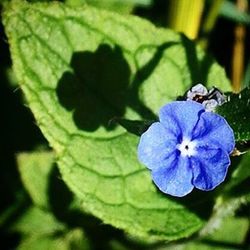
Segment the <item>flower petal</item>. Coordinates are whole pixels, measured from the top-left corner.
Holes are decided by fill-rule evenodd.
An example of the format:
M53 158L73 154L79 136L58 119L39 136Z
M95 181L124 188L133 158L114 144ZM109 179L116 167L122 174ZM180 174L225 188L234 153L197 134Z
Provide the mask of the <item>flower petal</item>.
M235 142L233 130L231 128L223 117L217 114L210 112L205 112L201 114L200 119L193 131L193 135L192 139L194 140L197 139L199 145L209 146L213 147L212 145L214 144L225 150L226 152L231 153L233 150L235 146Z
M225 179L230 161L229 155L235 147L234 134L232 130L224 118L217 114L205 111L201 104L191 101L176 101L162 107L160 111L160 122L154 123L150 127L141 137L138 149L139 160L152 170L152 178L154 182L162 192L175 196L180 197L184 196L192 191L194 187L199 189L208 191L213 189ZM180 153L185 150L189 152L187 154Z
M228 167L230 164L230 159L227 153L223 149L219 148L203 147L199 147L197 150L197 155L190 158L193 171L193 185L197 188L201 190L212 190L222 182L223 182L226 176Z
M187 157L180 157L180 155L176 153L175 157L171 157L171 161L169 161L167 165L158 169L154 169L152 172L152 178L154 182L161 191L170 195L178 197L182 197L186 195L192 191L194 187L192 183L193 173L192 175L192 170L190 166L189 158Z
M201 113L205 112L204 107L200 104L196 102L192 101L174 101L164 106L160 109L159 116L160 122L168 129L172 131L176 134L180 131L179 134L181 134L181 139L184 137L191 138L193 129L197 123L201 114Z
M161 123L157 122L152 124L146 132L141 136L140 141L138 147L138 157L140 161L146 165L149 169L153 169L158 168L165 165L165 161L168 161L168 157L173 154L176 149L177 142L176 137L172 133L165 129Z

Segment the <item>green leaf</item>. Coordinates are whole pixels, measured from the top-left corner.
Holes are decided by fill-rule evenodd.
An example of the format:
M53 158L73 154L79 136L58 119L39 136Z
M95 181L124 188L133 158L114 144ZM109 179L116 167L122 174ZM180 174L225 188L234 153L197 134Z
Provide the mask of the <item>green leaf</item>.
M241 146L244 146L245 142L250 140L250 125L249 127L250 121L250 88L246 88L243 90L238 94L236 94L230 93L227 97L228 101L224 104L223 105L218 107L216 112L223 116L227 121L232 128L233 129L236 141L242 144Z
M43 152L23 153L17 154L17 159L20 175L24 186L28 192L34 204L41 207L45 208L49 208L49 186L50 176L52 172L53 167L55 163L55 157L53 152L45 151Z
M250 178L250 169L249 165L250 159L250 154L249 152L245 154L244 154L239 158L241 159L236 159L240 162L237 165L237 167L233 172L231 176L229 183L225 186L226 192L229 192L229 195L238 197L241 196L244 198L248 198L246 197L247 193L249 196L250 192L249 184Z
M210 249L217 250L231 250L244 249L244 241L246 238L249 225L249 222L247 218L227 217L223 222L217 230L210 235L191 242L187 242L186 244L180 244L177 248L177 246L166 248L158 249L161 250L173 249L180 250L212 250Z
M79 208L79 202L75 199L71 201L66 207L62 205L62 201L52 201L57 203L58 207L54 207L51 203L51 192L55 191L59 193L54 195L60 199L69 200L62 186L55 186L59 176L54 176L55 170L56 169L54 152L48 151L36 151L38 152L24 153L19 153L17 156L18 165L22 181L32 200L35 206L27 209L24 214L18 219L12 228L12 230L19 232L24 236L18 249L89 249L89 243L85 237L82 229L68 229L67 222L75 220L71 217L73 209ZM60 216L55 209L60 209L65 223L59 222ZM78 221L82 220L80 212L78 216ZM53 186L55 190L51 190ZM59 215L59 219L55 217Z
M137 149L138 137L126 132L122 127L110 124L110 120L116 116L131 120L154 120L160 107L185 92L192 84L208 82L210 86L215 84L223 90L230 90L229 84L224 72L211 58L195 47L193 43L183 36L168 30L156 28L147 21L131 16L122 16L88 7L74 8L57 3L43 4L31 4L14 2L5 8L4 23L11 48L14 70L24 92L29 105L35 116L39 126L53 148L56 152L62 177L69 187L81 199L85 209L107 223L125 230L131 234L148 238L170 240L188 236L203 226L202 205L206 204L206 195L189 197L187 203L185 199L174 199L159 192L152 182L149 171L137 161Z
M58 170L58 166L55 162L55 154L51 151L36 151L32 152L20 153L17 156L17 161L19 170L23 185L28 192L32 200L34 205L48 212L52 213L59 219L63 221L68 224L73 225L75 222L74 213L79 213L77 225L81 222L80 221L84 223L84 214L81 208L81 201L70 192L65 184L61 179L61 176Z
M29 207L25 212L16 222L11 229L18 232L20 232L25 235L35 234L36 235L47 235L52 234L58 231L62 231L66 229L65 225L62 223L56 220L56 218L51 214L43 210L36 207Z
M228 244L232 243L233 244L243 244L248 231L249 226L249 222L247 218L229 217L227 217L220 226L219 229L214 232L211 236L203 238L205 239L212 244L214 242L218 242L218 244L223 242Z
M241 11L236 5L237 4L230 2L232 1L226 0L228 1L223 1L220 11L220 15L226 18L235 22L240 23L247 25L249 25L250 23L250 15L245 12Z
M233 172L232 177L231 183L232 181L234 186L240 183L248 178L250 178L250 169L249 165L250 161L250 153L247 153L243 155L241 160L238 166L237 165L237 169Z
M74 229L67 233L60 235L51 236L43 235L38 235L26 237L21 243L17 249L20 250L25 250L29 249L36 250L71 250L69 249L76 250L89 250L90 248L87 242L85 237L80 229Z
M250 60L248 60L244 74L243 85L243 86L248 87L250 87Z
M36 250L51 249L51 250L62 249L68 250L69 249L89 249L89 243L81 229L77 228L69 230L61 223L54 218L54 216L47 212L36 207L30 207L22 217L18 219L12 230L19 232L22 234L21 242L17 249L32 249Z
M65 0L65 3L73 6L77 6L82 5L87 3L88 4L91 6L93 6L104 9L111 10L115 12L123 14L127 14L131 13L136 6L144 7L148 7L152 4L152 0L105 0Z

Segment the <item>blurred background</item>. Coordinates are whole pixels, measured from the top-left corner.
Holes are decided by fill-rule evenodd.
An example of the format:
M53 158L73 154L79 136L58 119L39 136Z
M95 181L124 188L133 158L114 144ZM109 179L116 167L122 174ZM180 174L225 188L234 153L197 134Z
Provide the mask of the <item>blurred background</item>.
M159 27L170 28L183 33L188 37L193 40L206 51L214 56L220 65L225 68L226 73L232 84L233 91L237 92L250 85L250 17L249 8L250 1L244 0L132 0L65 0L64 3L74 6L87 4L117 12L124 15L133 14L149 20ZM21 180L18 170L17 157L23 152L48 149L47 143L37 126L30 111L25 105L23 97L11 68L11 61L9 48L1 20L0 27L0 97L2 114L1 129L0 186L0 249L16 249L22 237L15 226L17 222L31 205L32 201ZM102 226L102 230L97 232L103 235L98 243L92 244L93 249L152 249L144 245L139 244L135 246L126 241L126 247L121 245L112 247L104 242L111 240L110 232L120 238L122 233L109 227ZM222 245L220 249L235 249L248 248L250 243L250 232L247 225L242 238L236 243ZM239 213L239 217L241 213L250 215L249 206L245 206ZM2 10L3 4L8 0L0 0L0 9ZM87 230L90 234L95 230L92 225ZM101 223L95 220L92 224L96 225ZM207 249L215 249L211 245Z

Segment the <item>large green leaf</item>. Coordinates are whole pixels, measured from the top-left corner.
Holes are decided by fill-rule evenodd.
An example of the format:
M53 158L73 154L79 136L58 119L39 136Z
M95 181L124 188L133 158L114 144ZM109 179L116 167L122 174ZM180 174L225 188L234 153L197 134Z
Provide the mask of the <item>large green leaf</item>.
M77 6L82 5L87 3L89 5L114 11L118 13L124 14L128 14L132 12L133 9L137 6L144 7L148 7L152 4L152 0L65 0L65 4L66 3L73 6Z
M107 223L133 234L151 239L159 239L170 240L188 236L203 226L203 219L200 214L206 195L202 199L191 196L188 203L183 199L174 199L160 193L152 183L149 171L138 162L136 152L138 137L128 133L121 127L110 124L110 119L121 116L129 120L153 119L161 106L181 95L193 84L200 82L208 82L210 86L215 84L223 90L229 90L229 85L223 70L208 56L203 54L194 44L183 36L168 30L156 28L147 21L131 16L122 16L88 7L74 8L57 3L43 4L28 4L17 1L7 6L4 13L4 22L11 49L14 69L29 106L33 112L39 126L56 153L63 179L74 193L82 200L84 208Z

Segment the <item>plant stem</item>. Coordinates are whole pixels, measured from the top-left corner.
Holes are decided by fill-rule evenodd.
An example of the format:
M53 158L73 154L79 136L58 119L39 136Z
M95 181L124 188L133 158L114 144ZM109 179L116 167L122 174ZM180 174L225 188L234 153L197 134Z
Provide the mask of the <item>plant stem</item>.
M241 88L241 84L243 76L244 60L244 52L245 48L244 44L245 40L245 32L246 34L245 26L241 24L237 24L234 31L235 39L233 48L232 67L232 83L233 91L237 93L238 92L240 92ZM238 9L242 11L246 11L247 7L247 0L237 0L237 5Z
M203 10L204 4L204 0L197 0L193 1L185 0L170 0L170 3L168 13L168 23L169 27L177 31L182 32L187 36L192 39L196 39L199 30L201 17Z
M211 4L210 8L207 15L205 19L201 30L202 32L202 36L199 42L200 46L204 49L206 49L208 45L208 37L215 25L218 15L220 11L221 6L224 1L225 0L213 0Z

